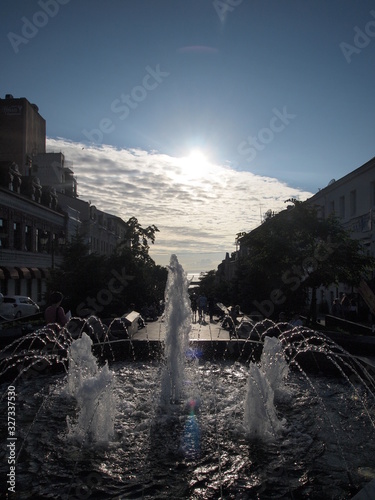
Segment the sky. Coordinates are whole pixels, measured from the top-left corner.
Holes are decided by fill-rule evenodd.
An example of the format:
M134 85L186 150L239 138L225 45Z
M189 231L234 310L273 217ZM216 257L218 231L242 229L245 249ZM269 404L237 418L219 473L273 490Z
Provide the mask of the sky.
M154 223L159 229L151 254L157 264L166 265L173 252L188 273L216 269L226 252L234 251L236 234L259 226L266 211L283 209L290 197L304 200L328 184L362 165L374 156L375 108L375 5L373 0L182 0L3 0L0 5L1 99L7 94L26 98L37 105L47 124L47 151L63 151L67 160L73 162L80 197L126 220L134 215L144 227Z

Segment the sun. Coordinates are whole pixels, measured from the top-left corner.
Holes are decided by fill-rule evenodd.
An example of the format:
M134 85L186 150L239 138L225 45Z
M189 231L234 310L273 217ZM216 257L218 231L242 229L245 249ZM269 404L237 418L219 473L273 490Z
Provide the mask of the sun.
M201 150L195 149L193 150L192 150L188 156L189 160L197 164L207 164L207 159L205 155Z
M199 177L205 174L210 167L210 163L207 157L200 149L194 149L184 158L184 162L187 173L191 176L195 177Z

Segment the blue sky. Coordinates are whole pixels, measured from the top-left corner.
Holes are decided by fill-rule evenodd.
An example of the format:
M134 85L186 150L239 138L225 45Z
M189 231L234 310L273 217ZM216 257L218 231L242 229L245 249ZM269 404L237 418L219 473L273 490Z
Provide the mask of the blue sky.
M232 234L220 233L228 215L217 198L213 206L202 206L202 215L195 211L198 228L204 229L208 210L217 212L217 238L212 228L209 245L202 240L201 259L196 243L200 242L198 230L191 220L166 224L155 204L165 205L167 192L161 192L152 205L137 205L141 213L132 213L131 194L128 209L122 202L120 215L125 219L135 214L143 224L161 224L160 251L155 246L156 261L163 263L169 251L191 254L185 261L188 270L215 267L227 251L232 251L235 234L259 224L259 214L269 209L280 209L290 193L303 198L361 165L374 156L375 66L375 6L373 1L229 0L106 0L4 0L0 7L1 20L0 43L2 58L1 97L9 93L36 103L47 122L47 133L53 147L69 152L83 197L94 199L100 209L120 209L114 200L124 198L124 191L113 191L106 196L88 192L93 187L87 180L90 165L99 185L105 185L105 160L113 154L119 162L128 158L116 175L124 190L131 179L134 187L143 188L134 172L134 155L128 155L129 151L137 151L136 164L142 159L151 179L156 170L170 180L180 194L174 195L176 212L183 211L184 192L187 213L194 204L194 191L226 172L232 181L222 189L234 201L242 198L231 186L260 186L256 192L265 194L238 201L237 213L230 214ZM217 169L197 169L194 182L181 177L171 180L166 171L171 160L187 156L198 148ZM185 238L196 238L192 250ZM171 204L168 217L174 217ZM88 154L82 158L82 146ZM223 196L219 188L214 196ZM168 239L177 243L168 247Z

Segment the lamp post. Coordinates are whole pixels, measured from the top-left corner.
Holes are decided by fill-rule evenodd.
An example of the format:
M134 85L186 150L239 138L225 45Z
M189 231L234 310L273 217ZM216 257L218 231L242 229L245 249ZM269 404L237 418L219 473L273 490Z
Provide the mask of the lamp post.
M55 251L57 250L61 250L64 246L66 242L65 234L64 231L59 231L61 232L57 235L57 239L52 233L51 236L50 246L51 254L51 268L54 269L55 263ZM43 247L46 248L49 242L49 236L47 232L43 231L42 235L41 233L40 241Z
M65 245L66 241L65 235L64 231L60 231L58 235L57 234L57 239L53 239L52 244L52 270L54 267L54 258L55 246L57 243L57 247L56 248L60 251L62 250Z

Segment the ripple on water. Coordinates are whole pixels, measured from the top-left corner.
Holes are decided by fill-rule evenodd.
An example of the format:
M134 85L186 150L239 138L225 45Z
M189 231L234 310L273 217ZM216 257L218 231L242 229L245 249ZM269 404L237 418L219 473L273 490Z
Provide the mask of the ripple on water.
M17 388L17 423L18 441L17 486L21 498L52 497L57 491L72 498L162 498L209 499L224 498L292 498L344 498L349 498L375 476L374 429L369 423L369 415L375 418L374 401L361 386L355 394L347 383L333 379L311 377L311 383L301 374L290 374L291 399L276 404L277 413L287 422L282 435L270 443L246 439L243 432L244 400L249 367L238 363L190 363L186 373L186 401L171 406L168 412L159 405L161 364L154 362L146 363L124 362L110 366L115 373L114 389L116 404L115 434L112 442L86 446L68 438L66 418L77 419L75 400L65 391L66 379L65 375L43 376L23 381ZM0 469L2 475L7 472L6 462L2 459ZM363 399L366 403L366 412L362 404ZM2 393L7 389L3 384Z

